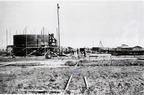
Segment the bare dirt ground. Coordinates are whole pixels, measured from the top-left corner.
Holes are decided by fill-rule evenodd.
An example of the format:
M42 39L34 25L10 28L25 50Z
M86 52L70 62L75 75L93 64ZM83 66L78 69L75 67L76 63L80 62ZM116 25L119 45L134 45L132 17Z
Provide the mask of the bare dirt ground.
M8 62L0 62L0 94L35 94L39 93L39 94L43 93L56 94L62 95L69 94L74 95L72 94L81 95L79 94L88 95L144 95L144 60L129 59L113 60L99 60L94 61L94 60L91 61L87 59L80 59L78 60L70 58L58 58L49 60L41 59L37 60L37 58L31 58L19 60L22 58L18 59L9 59ZM69 79L70 75L73 75L72 79L67 90L64 90ZM86 77L88 85L88 87L86 90L83 77ZM76 62L78 62L77 66L75 69ZM3 60L7 60L5 59L0 59Z

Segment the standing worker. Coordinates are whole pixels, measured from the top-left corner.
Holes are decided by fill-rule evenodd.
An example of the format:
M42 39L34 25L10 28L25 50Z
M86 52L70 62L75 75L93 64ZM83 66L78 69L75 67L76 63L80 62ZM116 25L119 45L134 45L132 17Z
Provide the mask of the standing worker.
M86 57L86 49L84 47L84 57Z
M78 48L77 50L78 60L80 57L80 52Z

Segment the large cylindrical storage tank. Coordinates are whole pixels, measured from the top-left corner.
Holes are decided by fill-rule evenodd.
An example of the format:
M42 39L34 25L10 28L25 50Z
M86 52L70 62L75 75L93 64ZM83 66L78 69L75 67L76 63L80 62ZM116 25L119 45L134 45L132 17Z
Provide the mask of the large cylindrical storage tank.
M13 37L14 41L13 46L14 44L14 50L13 48L14 55L19 56L25 56L29 54L35 50L36 50L42 46L46 47L47 45L48 47L48 42L49 38L48 40L48 35L37 35L31 34L33 35L14 35Z

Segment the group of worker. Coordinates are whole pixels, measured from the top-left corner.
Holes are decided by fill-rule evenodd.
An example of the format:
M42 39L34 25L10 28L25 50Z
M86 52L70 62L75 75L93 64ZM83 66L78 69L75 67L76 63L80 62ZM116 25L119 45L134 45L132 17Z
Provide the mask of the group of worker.
M73 55L76 57L80 58L85 57L83 58L87 57L87 53L85 48L81 48L79 49L75 50L77 51L72 50L71 53ZM52 55L51 56L52 52L50 51L48 51L45 55L46 59L51 59Z
M82 48L78 49L77 48L77 52L78 58L83 57L81 56L86 57L87 55L87 53L85 48L80 49Z

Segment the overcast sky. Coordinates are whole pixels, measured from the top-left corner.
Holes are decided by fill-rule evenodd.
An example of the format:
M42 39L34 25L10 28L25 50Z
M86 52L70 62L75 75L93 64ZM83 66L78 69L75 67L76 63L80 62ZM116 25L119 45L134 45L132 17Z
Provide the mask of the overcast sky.
M60 7L60 23L61 41L61 45L63 46L80 47L88 47L99 46L99 42L101 41L104 47L114 47L119 46L122 44L126 44L130 46L134 46L139 45L143 47L144 47L144 11L144 2L142 1L116 1L107 0L103 1L58 1L60 2L52 1L0 1L0 48L5 48L6 46L6 29L8 29L9 35L9 39L8 43L13 45L13 35L15 35L17 30L17 34L23 34L23 30L27 25L27 33L30 34L41 34L40 30L44 27L46 28L46 33L51 32L49 33L54 33L56 36L57 20L57 5L55 4L59 3Z

